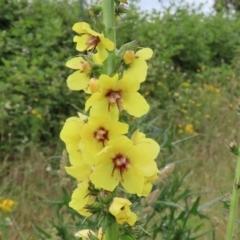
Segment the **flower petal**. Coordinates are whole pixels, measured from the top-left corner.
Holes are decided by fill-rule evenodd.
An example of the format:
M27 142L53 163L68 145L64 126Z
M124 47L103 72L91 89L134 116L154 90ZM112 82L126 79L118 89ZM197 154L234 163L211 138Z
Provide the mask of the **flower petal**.
M75 166L65 167L66 172L70 175L77 179L77 180L82 181L89 180L89 177L91 173L91 168L90 166L85 164L80 164L82 165Z
M114 44L110 39L106 38L102 37L104 36L101 37L100 35L100 38L101 42L104 47L105 48L109 51L113 51L114 47Z
M93 36L100 36L102 35L96 32L97 31L92 30L89 24L85 22L78 22L80 23L75 23L72 28L75 32L82 34L83 33L89 34Z
M85 34L83 35L80 37L81 36L76 36L73 38L73 42L77 42L76 49L79 51L84 51L88 50L88 47L86 43L88 41L89 37L89 35Z
M89 111L87 110L97 102L102 100L102 96L101 93L97 92L95 92L86 102L85 107L85 111Z
M96 166L96 167L93 173L91 174L90 179L93 184L94 184L95 188L102 188L104 189L112 192L117 186L119 182L120 174L119 176L119 171L114 171L113 173L113 165L110 161L110 163L104 163L99 166Z
M113 149L117 152L124 153L133 147L133 143L128 137L124 136L119 136L119 137L109 141L108 144L109 146L113 147Z
M144 185L144 179L143 175L138 172L137 169L131 166L130 168L125 171L124 171L121 182L122 185L127 192L133 194L141 193Z
M122 105L124 109L124 110L128 112L129 114L134 116L136 117L140 117L145 114L149 111L149 106L148 104L142 95L137 92L129 93L124 92L122 93L123 101Z
M82 64L84 61L85 60L81 57L77 57L73 58L69 60L66 62L66 66L72 69L77 69L75 70L79 69L82 70Z
M136 56L142 59L143 60L147 60L151 58L153 54L153 53L152 49L148 48L144 48L136 52L135 56Z
M86 73L81 73L80 71L76 71L73 74L69 75L68 79L67 77L67 87L68 85L69 89L74 90L82 90L86 88L87 88L87 87L89 83L90 79Z
M97 49L97 53L93 55L93 59L94 63L101 65L107 58L108 57L108 53L107 51L101 42L99 42L96 48Z
M92 236L96 236L94 232L88 229L84 229L79 231L73 236L79 237L84 239L83 240L89 239L89 236L94 235Z
M122 79L121 80L117 82L118 88L119 88L126 92L135 92L139 90L140 86L140 84L138 80L133 75L129 74L124 74Z
M88 29L91 29L90 25L88 23L84 22L79 22L77 23L76 23L73 25L72 30L76 32L81 34L82 33L88 33Z
M137 59L132 63L131 63L129 68L123 72L125 73L123 74L128 74L132 75L140 82L141 82L145 81L147 74L148 65L147 65L146 61L145 61L141 59Z
M116 74L112 77L107 76L109 75L102 74L99 78L99 82L101 87L105 89L110 89L114 88L114 87L118 81L118 74Z

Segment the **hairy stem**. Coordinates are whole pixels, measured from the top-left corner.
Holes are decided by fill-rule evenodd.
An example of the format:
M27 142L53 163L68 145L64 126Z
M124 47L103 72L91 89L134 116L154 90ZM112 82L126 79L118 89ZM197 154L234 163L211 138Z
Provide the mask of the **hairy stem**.
M114 44L114 46L116 46L116 42L115 23L115 15L114 0L102 0L102 6L103 22L105 26L104 35L107 38L111 40ZM115 69L115 59L116 57L115 52L115 48L113 51L109 52L108 57L105 61L103 67L103 72L108 75L110 75L112 74L114 69Z
M233 189L230 206L230 210L228 222L226 237L225 239L228 240L232 240L234 236L234 225L236 217L237 212L238 200L239 192L240 188L239 183L240 185L240 157L239 155L240 149L238 149L238 158L236 170L235 175L235 183Z

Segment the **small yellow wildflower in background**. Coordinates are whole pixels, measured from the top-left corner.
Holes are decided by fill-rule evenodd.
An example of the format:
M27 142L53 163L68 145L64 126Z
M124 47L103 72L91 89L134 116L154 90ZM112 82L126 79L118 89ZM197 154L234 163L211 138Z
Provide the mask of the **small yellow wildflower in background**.
M32 109L31 111L31 115L32 114L34 115L38 113L36 109Z
M181 85L186 88L189 88L190 87L190 83L186 82L183 82Z
M185 132L192 134L196 134L196 133L192 124L186 124L185 128Z
M198 120L196 121L195 122L196 125L200 125L200 123Z
M41 114L37 114L36 117L40 119L42 119L42 115Z
M15 203L14 201L10 199L6 199L0 198L0 211L7 212L11 212L13 207L16 205L16 201Z
M165 80L167 77L167 75L165 74L162 76Z
M210 115L206 114L205 117L206 119L210 119L212 117Z
M185 114L187 113L187 110L183 109L180 109L181 112Z
M199 107L203 104L199 103L194 104L198 107Z

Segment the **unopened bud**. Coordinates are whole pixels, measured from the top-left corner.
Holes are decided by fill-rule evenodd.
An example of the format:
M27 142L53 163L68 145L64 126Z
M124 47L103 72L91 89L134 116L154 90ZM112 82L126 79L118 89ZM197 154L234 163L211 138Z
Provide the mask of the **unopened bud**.
M126 12L127 14L128 9L126 8L124 4L120 4L115 10L115 20L118 21L120 19L121 15L125 14Z
M112 202L113 198L113 196L111 192L106 191L102 190L104 191L99 192L98 198L99 202L106 204L108 204Z
M99 15L102 10L102 7L99 5L90 5L89 4L88 9L90 16L95 16Z
M129 50L125 52L123 56L123 59L126 64L130 64L130 63L134 62L135 58L135 55L133 51Z
M91 71L91 67L89 63L88 62L84 62L83 64L82 62L82 71L87 74L89 74Z
M99 83L97 79L93 78L91 78L89 83L89 87L88 85L90 91L92 92L90 93L94 93L98 91L99 91Z
M228 146L230 152L238 156L239 154L239 150L237 145L235 141L232 141Z

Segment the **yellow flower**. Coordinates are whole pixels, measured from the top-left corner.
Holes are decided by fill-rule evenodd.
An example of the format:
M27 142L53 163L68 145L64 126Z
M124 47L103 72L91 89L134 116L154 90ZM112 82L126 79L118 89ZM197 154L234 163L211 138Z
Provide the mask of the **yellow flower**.
M86 150L87 151L93 155L97 154L99 152L106 146L107 146L107 142L113 138L119 136L117 135L126 134L128 131L128 124L122 123L117 121L110 118L110 116L99 115L97 116L90 116L88 122L82 128L81 132L81 136L83 140L83 144Z
M181 85L186 88L190 87L190 84L187 82L183 82Z
M157 142L150 138L146 138L146 135L143 133L139 131L139 129L137 130L132 134L131 139L132 140L134 145L136 145L140 143L148 143L149 145L149 146L151 153L152 159L156 159L156 158L158 155L160 151L160 146Z
M118 81L118 74L114 75L116 76L110 77L106 75L101 75L99 79L99 83L101 88L101 92L96 92L87 100L85 108L86 112L91 106L91 115L106 115L110 113L113 119L118 119L119 113L121 111L124 109L126 111L131 115L136 117L140 117L148 112L149 108L149 105L141 94L137 92L140 87L140 83L136 79L129 75L124 75L122 79Z
M124 72L124 74L130 74L134 76L139 82L143 82L146 79L148 66L147 65L146 60L150 59L152 57L153 53L153 51L149 48L144 48L134 53L134 52L129 50L124 53L123 58L124 62L128 65L128 70L127 68Z
M88 229L85 229L81 230L74 235L77 237L81 237L82 239L83 240L90 240L90 236L94 236L96 237L96 234L92 231ZM101 227L98 231L98 235L97 238L100 240L105 240L105 236L102 233L102 229Z
M79 163L81 164L71 166L69 167L65 167L66 172L70 175L77 179L79 182L84 181L89 181L89 178L92 171L92 167L91 165L83 164Z
M98 79L95 78L91 78L89 84L88 88L91 93L93 93L98 92L100 87L99 84Z
M67 82L69 89L74 90L82 90L87 88L90 80L91 66L90 64L81 57L76 57L72 59L68 61L67 60L66 66L72 69L78 70L76 71L68 77Z
M71 202L70 200L69 206L75 210L82 215L88 217L92 215L87 209L85 209L86 206L94 203L96 197L91 195L89 189L89 183L88 181L84 181L80 183L79 183L77 188L74 191L71 197Z
M186 124L185 129L186 132L192 134L196 134L195 130L194 129L192 124Z
M149 143L143 142L134 145L131 140L124 136L121 136L108 142L108 146L102 149L102 151L95 156L95 168L93 172L90 177L90 179L96 188L102 188L109 191L113 191L118 185L120 183L127 192L134 194L142 194L145 182L145 175L151 176L155 174L156 169L152 167L152 154L150 150Z
M104 35L96 32L97 31L92 30L89 24L84 22L74 23L73 30L78 33L83 35L81 36L75 36L73 40L73 41L78 43L77 44L76 49L79 51L86 51L93 50L97 49L97 53L93 55L93 61L97 64L101 64L107 59L108 55L107 49L109 51L113 51L114 47L114 43L110 40L104 37Z
M78 165L82 163L82 155L80 149L80 143L81 137L80 135L81 129L85 123L81 118L75 117L71 117L67 119L61 131L60 136L61 140L65 142L67 151L68 151L69 155L70 163L73 165Z
M142 192L137 196L148 196L150 193L152 189L152 182L157 179L157 175L159 172L156 162L153 160L156 159L160 151L160 147L159 144L152 139L150 138L146 138L145 135L137 130L133 133L131 139L135 145L142 143L148 143L149 147L149 151L151 152L152 161L149 162L146 167L144 165L141 169L142 172L144 176L144 186ZM151 171L148 170L151 168Z
M88 229L84 229L79 231L73 236L79 237L83 240L89 240L90 238L90 236L96 236L94 232Z
M133 212L131 211L129 206L132 204L128 199L115 197L113 200L109 209L109 212L114 216L115 216L117 223L122 224L126 222L131 226L133 226L135 223L137 219L137 215Z
M12 201L14 200L8 199L2 199L1 197L0 209L1 211L6 212L11 212L12 209L15 204L16 206L16 202Z
M38 113L36 109L32 109L31 111L31 115L32 114L34 115Z
M37 114L36 117L40 119L42 119L42 115L41 114Z

